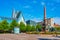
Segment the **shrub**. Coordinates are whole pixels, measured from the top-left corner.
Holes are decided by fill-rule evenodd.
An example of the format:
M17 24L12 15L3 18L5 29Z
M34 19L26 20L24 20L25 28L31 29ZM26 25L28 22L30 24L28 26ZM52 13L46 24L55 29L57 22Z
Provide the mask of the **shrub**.
M16 21L17 20L13 20L10 24L10 30L11 30L15 29L13 28L19 25L18 24Z
M39 31L43 30L42 29L42 26L39 24L36 25L36 30Z
M20 26L19 24L20 30L22 32L26 32L26 27L24 23L22 22L20 22Z
M4 31L8 31L9 29L9 22L8 24L7 20L3 20L0 24L0 30Z
M31 31L31 27L28 23L26 27L26 32L30 32Z
M36 27L34 26L32 26L31 29L31 31L36 31Z

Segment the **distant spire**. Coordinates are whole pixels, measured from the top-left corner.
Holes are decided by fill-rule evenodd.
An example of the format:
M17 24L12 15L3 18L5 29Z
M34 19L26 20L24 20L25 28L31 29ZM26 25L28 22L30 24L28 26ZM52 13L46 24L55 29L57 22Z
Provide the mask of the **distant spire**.
M46 6L44 6L44 21L46 18Z
M44 6L44 21L43 25L44 27L43 26L43 31L45 31L46 25L46 6Z
M15 11L13 7L12 12L12 18L16 17L15 16Z

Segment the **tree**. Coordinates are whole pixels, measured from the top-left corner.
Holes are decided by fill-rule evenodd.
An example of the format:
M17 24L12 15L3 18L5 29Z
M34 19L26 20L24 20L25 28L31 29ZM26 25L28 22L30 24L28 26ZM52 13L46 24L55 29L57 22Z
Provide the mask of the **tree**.
M3 30L2 23L0 23L0 30Z
M20 26L19 24L20 30L22 32L26 32L26 27L24 23L22 22L20 22Z
M52 27L49 29L51 32L55 31L55 29L56 28Z
M28 23L26 27L26 32L30 32L31 31L31 27Z
M42 26L39 24L36 25L36 30L39 31L43 30L42 29Z
M60 27L56 27L54 28L58 31L60 31Z
M17 24L16 20L12 20L12 22L10 24L10 30L13 30L14 28L14 27L18 26L18 22Z
M36 27L34 26L32 26L31 31L36 31Z
M9 22L8 24L7 20L3 20L0 24L0 30L7 31L9 30Z

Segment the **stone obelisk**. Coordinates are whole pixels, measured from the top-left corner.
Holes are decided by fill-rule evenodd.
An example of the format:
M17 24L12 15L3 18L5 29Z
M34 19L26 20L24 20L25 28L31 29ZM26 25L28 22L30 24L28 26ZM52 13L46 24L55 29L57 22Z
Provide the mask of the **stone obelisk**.
M46 27L46 7L44 7L44 23Z
M43 27L43 31L45 31L46 27L46 6L44 6L44 18Z

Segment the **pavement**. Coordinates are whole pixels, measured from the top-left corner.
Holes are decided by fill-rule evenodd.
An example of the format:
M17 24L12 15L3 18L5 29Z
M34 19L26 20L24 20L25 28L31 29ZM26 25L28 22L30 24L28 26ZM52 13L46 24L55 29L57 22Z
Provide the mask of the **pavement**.
M55 37L55 36L50 35L46 35L34 34L29 34L21 33L19 34L0 34L0 40L60 40L60 36Z

